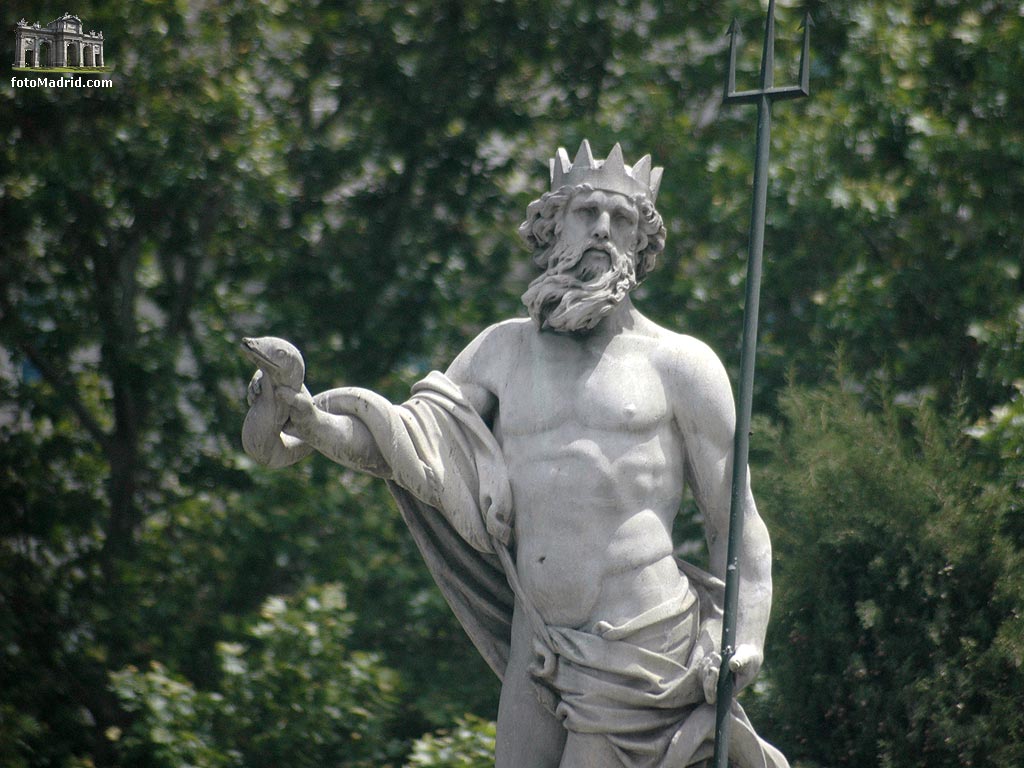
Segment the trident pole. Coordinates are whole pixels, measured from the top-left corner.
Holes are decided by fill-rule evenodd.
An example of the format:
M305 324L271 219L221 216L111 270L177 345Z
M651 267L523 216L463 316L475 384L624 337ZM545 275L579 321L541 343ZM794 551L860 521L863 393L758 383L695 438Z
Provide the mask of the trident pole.
M752 208L748 242L748 257L736 423L734 439L726 576L721 647L722 658L717 690L714 768L727 768L730 727L729 715L734 695L734 676L729 666L737 645L736 632L740 575L740 554L743 536L750 432L766 210L772 105L774 101L798 98L809 95L809 38L811 23L810 14L805 14L803 44L800 66L800 86L774 87L774 0L769 1L760 74L760 87L754 90L737 92L735 88L738 23L734 20L730 27L729 65L723 104L758 104L758 113Z

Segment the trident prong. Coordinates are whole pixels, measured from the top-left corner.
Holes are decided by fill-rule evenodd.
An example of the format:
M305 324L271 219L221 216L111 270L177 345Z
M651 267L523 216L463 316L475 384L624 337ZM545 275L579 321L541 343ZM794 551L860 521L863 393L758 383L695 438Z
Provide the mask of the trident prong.
M729 97L735 93L736 83L736 65L737 47L740 31L738 21L734 18L731 23L728 31L730 43L729 50L729 62L727 80L723 99L723 103L728 103Z
M740 92L735 91L738 26L735 20L730 27L729 66L723 103L758 103L758 116L751 216L748 244L748 259L740 376L737 398L736 423L733 446L733 460L721 646L721 662L717 690L715 746L712 768L727 768L731 703L734 695L734 677L728 665L737 646L737 619L740 578L740 564L748 471L749 442L767 195L771 110L773 101L809 96L809 41L811 22L809 14L805 15L799 86L774 88L774 0L769 1L761 66L760 89Z
M736 52L739 29L737 21L733 20L728 32L730 39L729 66L723 104L755 103L763 97L767 97L772 101L805 97L809 95L810 33L813 22L809 12L805 13L801 27L803 31L803 44L800 65L799 85L774 88L774 45L775 41L774 0L770 0L765 32L764 48L762 55L760 78L760 86L757 90L736 91Z
M813 19L809 11L806 11L804 17L801 27L804 31L800 65L800 88L806 97L810 92L809 85L810 40L810 31L814 24Z

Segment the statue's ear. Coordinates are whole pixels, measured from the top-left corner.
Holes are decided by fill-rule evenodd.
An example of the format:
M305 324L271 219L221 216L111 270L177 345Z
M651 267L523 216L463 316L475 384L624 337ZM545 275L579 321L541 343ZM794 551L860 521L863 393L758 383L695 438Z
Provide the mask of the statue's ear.
M642 260L643 251L646 249L648 242L648 237L638 222L633 252L634 266L639 270Z

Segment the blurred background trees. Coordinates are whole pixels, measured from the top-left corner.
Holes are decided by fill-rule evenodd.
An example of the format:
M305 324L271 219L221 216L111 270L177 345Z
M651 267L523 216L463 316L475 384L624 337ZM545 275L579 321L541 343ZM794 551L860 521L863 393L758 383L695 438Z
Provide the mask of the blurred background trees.
M10 766L219 765L485 765L498 684L450 617L381 486L315 458L285 472L261 471L243 456L238 438L249 371L236 346L243 334L287 335L305 352L313 391L344 383L370 387L401 401L413 381L449 359L488 323L515 314L530 271L514 231L529 201L547 187L546 158L588 136L599 153L621 140L629 160L649 151L667 171L658 203L670 232L666 252L637 301L658 322L709 341L734 373L739 341L754 113L719 105L728 21L736 15L747 35L740 66L755 77L764 11L757 3L645 2L128 2L113 0L70 8L105 36L112 90L14 88L2 83L0 106L0 762ZM1008 766L1024 760L1024 633L1021 552L1024 542L1024 195L1024 22L1018 2L814 2L812 99L779 106L775 115L753 460L756 488L776 543L776 602L768 667L749 699L768 735L809 766ZM794 76L803 6L779 5L778 80ZM5 30L23 16L45 22L69 9L45 2L0 9ZM3 56L13 62L13 33L3 39Z

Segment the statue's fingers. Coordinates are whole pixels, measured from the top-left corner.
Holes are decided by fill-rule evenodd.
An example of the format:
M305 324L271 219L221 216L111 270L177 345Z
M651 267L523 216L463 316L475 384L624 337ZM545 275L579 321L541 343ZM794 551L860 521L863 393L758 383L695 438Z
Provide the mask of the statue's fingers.
M705 698L709 704L715 704L717 700L718 670L717 668L705 676L703 684Z
M745 688L752 678L751 671L751 666L748 659L734 657L729 663L729 668L733 676L733 688L736 693Z
M704 659L702 663L703 679L702 681L705 698L709 703L714 704L717 699L717 689L721 659L718 653L714 653Z
M762 661L762 653L758 648L750 644L741 644L730 658L730 669L735 672L741 671L752 668L758 668Z
M738 692L748 685L758 673L762 662L762 655L759 650L751 646L740 646L734 655L730 658L729 667L735 678L735 688Z
M280 403L290 409L293 405L296 399L298 393L294 390L286 386L278 386L274 388L274 398Z
M258 369L257 370L250 380L247 389L247 399L250 406L254 403L255 399L261 395L263 390L263 371Z
M300 419L311 411L315 409L312 398L308 395L285 385L277 385L274 389L276 400L285 407L293 420L296 416Z

